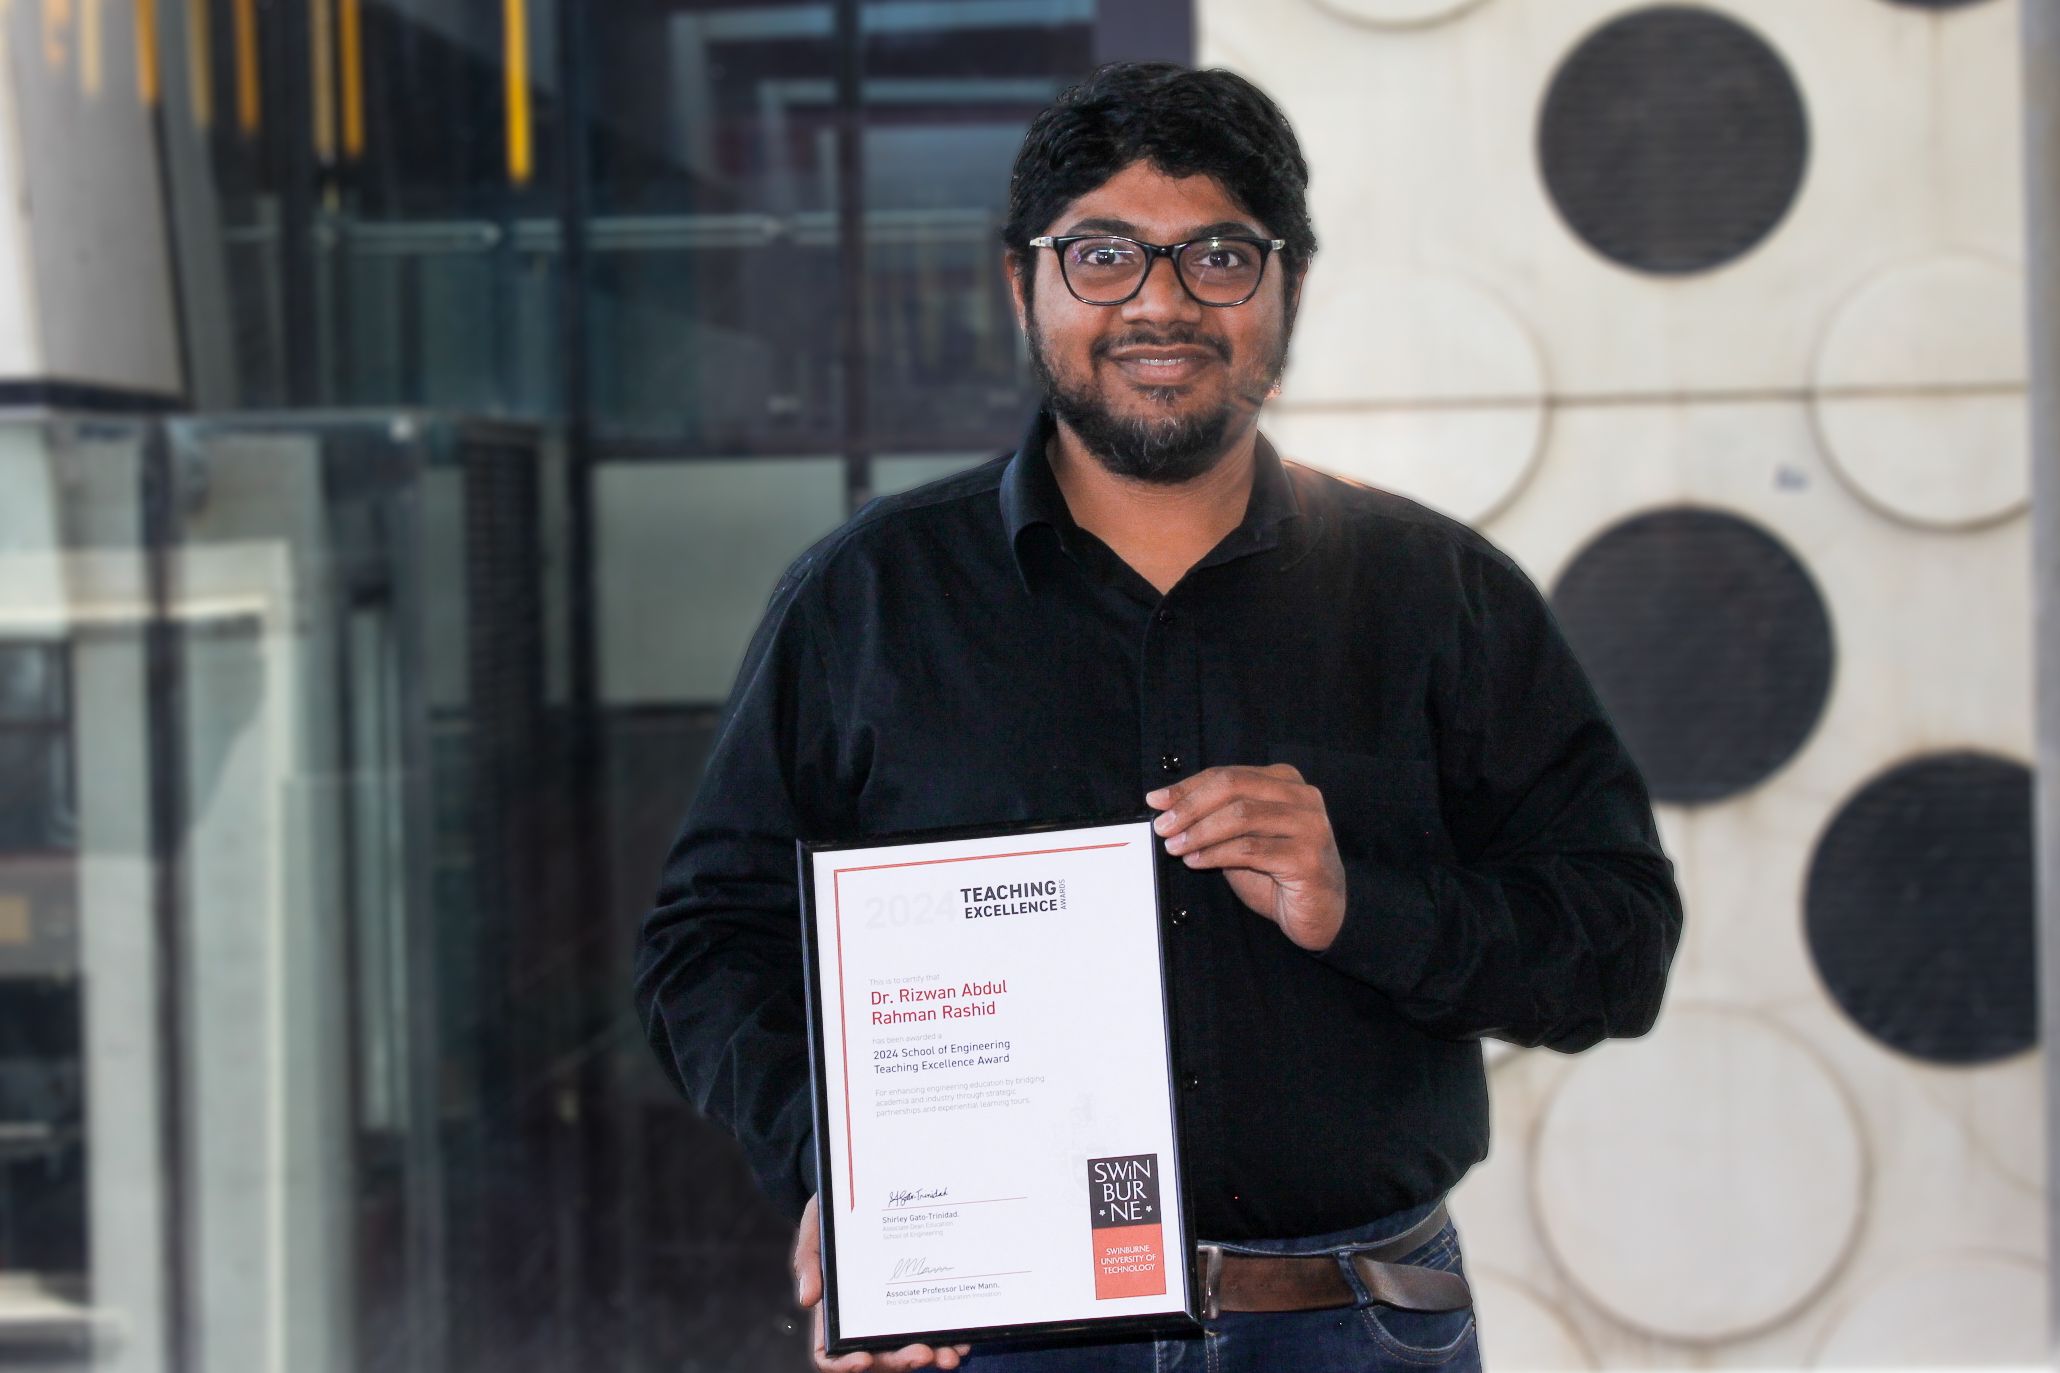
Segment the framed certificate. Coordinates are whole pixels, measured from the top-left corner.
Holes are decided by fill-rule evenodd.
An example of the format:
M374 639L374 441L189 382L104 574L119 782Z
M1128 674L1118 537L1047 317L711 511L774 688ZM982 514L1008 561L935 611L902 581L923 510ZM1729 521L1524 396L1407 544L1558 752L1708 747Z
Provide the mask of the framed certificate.
M1198 1301L1181 1176L1154 836L1147 817L1100 824L937 832L851 844L800 844L828 1352L1089 1333L1106 1337L1196 1333Z

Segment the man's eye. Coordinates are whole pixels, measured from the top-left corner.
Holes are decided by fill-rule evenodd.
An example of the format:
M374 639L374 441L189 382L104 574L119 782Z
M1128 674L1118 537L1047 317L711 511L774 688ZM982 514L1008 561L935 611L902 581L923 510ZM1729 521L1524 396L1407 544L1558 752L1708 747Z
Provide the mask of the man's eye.
M1076 251L1075 260L1080 265L1103 268L1121 266L1130 262L1135 254L1121 245L1102 244L1098 245L1083 245Z
M1249 260L1244 249L1233 245L1219 245L1209 249L1202 256L1200 265L1209 270L1234 270L1244 267Z

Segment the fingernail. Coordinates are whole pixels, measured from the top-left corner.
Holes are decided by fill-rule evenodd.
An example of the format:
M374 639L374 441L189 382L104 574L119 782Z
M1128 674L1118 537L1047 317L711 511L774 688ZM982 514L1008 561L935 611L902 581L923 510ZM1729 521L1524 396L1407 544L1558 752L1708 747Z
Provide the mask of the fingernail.
M1156 831L1162 834L1168 833L1173 827L1175 823L1174 812L1169 810L1163 812L1154 819L1153 826Z
M1154 807L1163 807L1169 801L1169 789L1161 788L1148 792L1145 798L1148 804Z

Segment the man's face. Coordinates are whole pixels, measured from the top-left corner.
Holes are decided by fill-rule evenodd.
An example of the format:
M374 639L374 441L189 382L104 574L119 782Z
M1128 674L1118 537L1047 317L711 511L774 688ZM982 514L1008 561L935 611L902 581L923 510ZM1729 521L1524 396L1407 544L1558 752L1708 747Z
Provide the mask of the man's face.
M1076 300L1064 285L1056 252L1040 248L1031 259L1036 276L1033 302L1026 307L1022 281L1011 277L1019 315L1051 407L1105 467L1117 475L1166 484L1187 481L1209 470L1252 423L1283 368L1295 304L1283 263L1270 260L1256 295L1241 306L1215 309L1192 299L1177 280L1170 260L1156 259L1142 289L1123 306L1091 306ZM1162 245L1231 232L1271 238L1271 231L1237 206L1219 183L1209 176L1172 177L1140 160L1070 204L1044 232L1057 236L1107 232Z

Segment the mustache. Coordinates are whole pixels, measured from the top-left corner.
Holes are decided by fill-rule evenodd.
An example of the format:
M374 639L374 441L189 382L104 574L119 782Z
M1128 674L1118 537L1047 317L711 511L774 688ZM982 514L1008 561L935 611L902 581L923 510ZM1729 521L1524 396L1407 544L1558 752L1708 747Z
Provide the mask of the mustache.
M1104 357L1115 349L1136 346L1190 346L1206 348L1216 354L1219 360L1227 364L1231 361L1231 349L1227 342L1192 328L1178 328L1164 331L1136 330L1096 342L1091 351L1096 358Z

